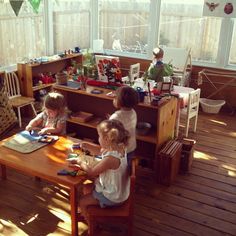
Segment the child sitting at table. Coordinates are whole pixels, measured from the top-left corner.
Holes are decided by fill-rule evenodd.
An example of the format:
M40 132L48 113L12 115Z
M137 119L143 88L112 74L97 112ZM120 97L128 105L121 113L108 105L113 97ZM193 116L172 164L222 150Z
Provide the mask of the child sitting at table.
M44 102L44 107L42 112L29 122L25 129L28 131L37 130L39 135L48 134L65 134L66 132L66 118L67 118L65 110L66 106L66 103L63 95L59 93L55 92L51 92L46 95Z
M81 142L81 148L88 151L92 154L101 156L101 160L93 167L89 166L86 162L82 162L80 159L71 159L67 160L72 164L79 165L81 169L85 171L89 176L96 177L94 185L87 187L84 191L85 195L81 199L79 205L80 206L82 215L87 219L86 214L86 210L89 205L100 205L102 208L120 205L129 198L130 180L127 170L126 148L129 137L128 131L125 130L121 122L117 120L104 120L98 125L97 129L99 137L99 142L100 146L87 142Z
M129 133L130 137L127 148L127 155L128 165L130 166L133 155L136 148L136 134L137 116L136 112L134 109L138 102L138 94L136 90L129 86L121 86L123 87L119 87L116 91L116 95L113 100L113 104L115 108L119 109L110 116L109 119L114 119L118 120L122 123L124 127Z

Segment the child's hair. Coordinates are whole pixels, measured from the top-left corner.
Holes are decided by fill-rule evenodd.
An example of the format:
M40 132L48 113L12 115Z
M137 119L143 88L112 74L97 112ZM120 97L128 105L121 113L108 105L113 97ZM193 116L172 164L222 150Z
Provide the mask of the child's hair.
M48 109L54 110L58 110L59 112L63 112L65 110L66 104L64 97L62 94L55 92L51 92L47 94L44 101L44 107Z
M158 47L153 49L153 55L156 57L154 58L161 59L162 59L164 55L164 52L162 48Z
M111 145L111 147L126 146L127 146L128 142L130 136L128 131L124 128L123 124L120 121L113 119L109 120L105 120L100 123L97 127L97 128L99 132L103 137L107 137Z
M137 106L138 100L138 95L137 91L132 88L133 87L127 86L121 86L123 87L119 87L116 91L116 97L117 105L118 107L122 107L133 108L136 104Z

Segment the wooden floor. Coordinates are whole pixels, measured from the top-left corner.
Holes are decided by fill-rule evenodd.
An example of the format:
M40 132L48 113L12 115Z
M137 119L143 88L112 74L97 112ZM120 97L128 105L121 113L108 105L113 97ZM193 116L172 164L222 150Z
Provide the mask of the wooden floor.
M163 236L172 235L176 236L199 235L203 236L236 235L236 117L227 115L209 115L200 113L197 134L190 133L190 137L195 138L197 142L195 147L194 158L192 169L188 175L182 176L178 176L174 184L169 187L165 187L157 185L153 182L153 176L152 172L139 169L135 200L134 236L150 236L159 235ZM12 170L8 170L8 181L0 181L0 235L70 235L70 215L67 192L60 186L52 185L44 181L38 182L31 177L25 176ZM124 230L113 226L104 230L102 235L124 235ZM80 230L86 236L86 224L79 223ZM109 229L112 229L112 233L109 233Z

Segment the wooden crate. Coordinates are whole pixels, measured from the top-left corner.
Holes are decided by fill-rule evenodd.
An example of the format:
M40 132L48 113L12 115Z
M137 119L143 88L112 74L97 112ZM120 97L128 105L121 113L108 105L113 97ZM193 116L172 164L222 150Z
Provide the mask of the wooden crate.
M193 159L194 145L196 142L195 140L191 139L184 138L182 141L182 147L180 163L179 173L184 174L185 174L190 170L192 163Z
M168 186L172 184L176 177L179 171L180 157L181 157L182 143L179 142L174 140L169 140L166 144L159 152L156 158L156 177L157 183L163 184Z

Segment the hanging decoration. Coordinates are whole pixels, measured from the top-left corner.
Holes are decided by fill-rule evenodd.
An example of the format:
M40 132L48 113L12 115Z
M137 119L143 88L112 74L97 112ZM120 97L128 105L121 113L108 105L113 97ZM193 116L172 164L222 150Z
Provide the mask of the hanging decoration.
M220 6L219 5L219 3L215 3L211 2L212 3L206 2L206 4L208 7L210 11L214 11L216 7Z
M215 17L232 18L236 18L236 11L234 11L234 9L236 6L236 1L222 0L214 0L210 1L208 0L204 0L203 12L203 16L211 17Z
M233 11L233 7L232 3L226 3L226 6L225 4L224 10L225 14L231 14Z
M41 0L29 0L30 3L33 8L34 12L37 13L38 13L38 11Z
M14 0L10 0L10 4L16 16L18 16L20 10L23 2L25 1L23 0L16 0L18 1Z

